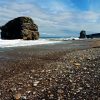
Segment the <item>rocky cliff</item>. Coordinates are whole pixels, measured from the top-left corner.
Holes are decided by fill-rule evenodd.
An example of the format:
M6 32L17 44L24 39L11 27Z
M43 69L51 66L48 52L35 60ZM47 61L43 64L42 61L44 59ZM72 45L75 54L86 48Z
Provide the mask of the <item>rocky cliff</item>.
M38 27L31 18L27 17L18 17L10 21L3 26L0 27L1 31L1 38L4 39L18 39L31 40L35 40L39 39L39 36Z
M100 33L97 33L86 35L86 31L82 30L80 33L79 39L80 38L100 38Z

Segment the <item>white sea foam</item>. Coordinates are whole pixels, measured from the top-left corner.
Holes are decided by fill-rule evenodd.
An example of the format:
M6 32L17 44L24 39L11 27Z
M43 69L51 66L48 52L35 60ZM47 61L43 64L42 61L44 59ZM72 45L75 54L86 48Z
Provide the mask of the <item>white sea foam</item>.
M25 46L38 45L47 44L51 44L58 43L63 41L74 40L72 39L77 40L79 40L79 38L75 38L72 37L68 38L48 38L36 40L23 40L19 39L11 40L4 40L0 39L0 48L11 47Z
M79 40L79 38L69 37L71 38L50 38L49 40L59 41L63 41L74 40Z
M38 45L47 44L51 44L61 42L59 41L52 41L44 39L34 40L23 40L19 39L13 40L4 40L0 39L0 48L11 47L25 46Z

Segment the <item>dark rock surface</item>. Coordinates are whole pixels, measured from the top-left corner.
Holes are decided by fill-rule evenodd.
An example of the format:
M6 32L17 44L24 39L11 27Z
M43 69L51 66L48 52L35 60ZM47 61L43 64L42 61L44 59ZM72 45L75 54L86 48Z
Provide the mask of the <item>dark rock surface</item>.
M80 33L80 37L78 38L86 38L86 31L82 30Z
M86 35L87 38L100 38L100 33L96 33L94 34Z
M16 18L10 21L3 26L0 27L1 31L1 38L4 39L17 39L32 40L37 40L39 37L38 26L34 23L32 19L28 17L20 17Z
M86 31L82 30L80 33L79 39L80 38L100 38L100 33L97 33L86 35Z

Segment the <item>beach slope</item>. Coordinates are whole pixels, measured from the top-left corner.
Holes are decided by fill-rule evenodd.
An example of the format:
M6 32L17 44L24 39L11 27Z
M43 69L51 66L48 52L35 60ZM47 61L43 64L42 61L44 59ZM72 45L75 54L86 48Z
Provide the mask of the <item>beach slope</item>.
M66 42L52 45L51 44L47 45L48 44L42 45L25 47L21 47L11 48L7 50L0 52L0 100L17 100L17 98L25 100L99 100L100 98L100 40L91 39L91 40L76 40L69 43Z

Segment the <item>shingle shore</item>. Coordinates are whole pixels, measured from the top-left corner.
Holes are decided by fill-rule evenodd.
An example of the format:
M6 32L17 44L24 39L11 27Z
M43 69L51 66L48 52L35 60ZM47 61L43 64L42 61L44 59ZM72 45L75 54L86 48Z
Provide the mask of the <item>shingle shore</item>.
M0 63L0 100L51 100L99 100L100 98L100 50L99 46L94 45L95 48L90 47L81 49L80 48L70 49L61 49L57 51L57 50L52 51L49 47L49 49L40 49L42 48L34 49L30 48L26 49L24 48L16 49L6 52L0 53L1 54Z

